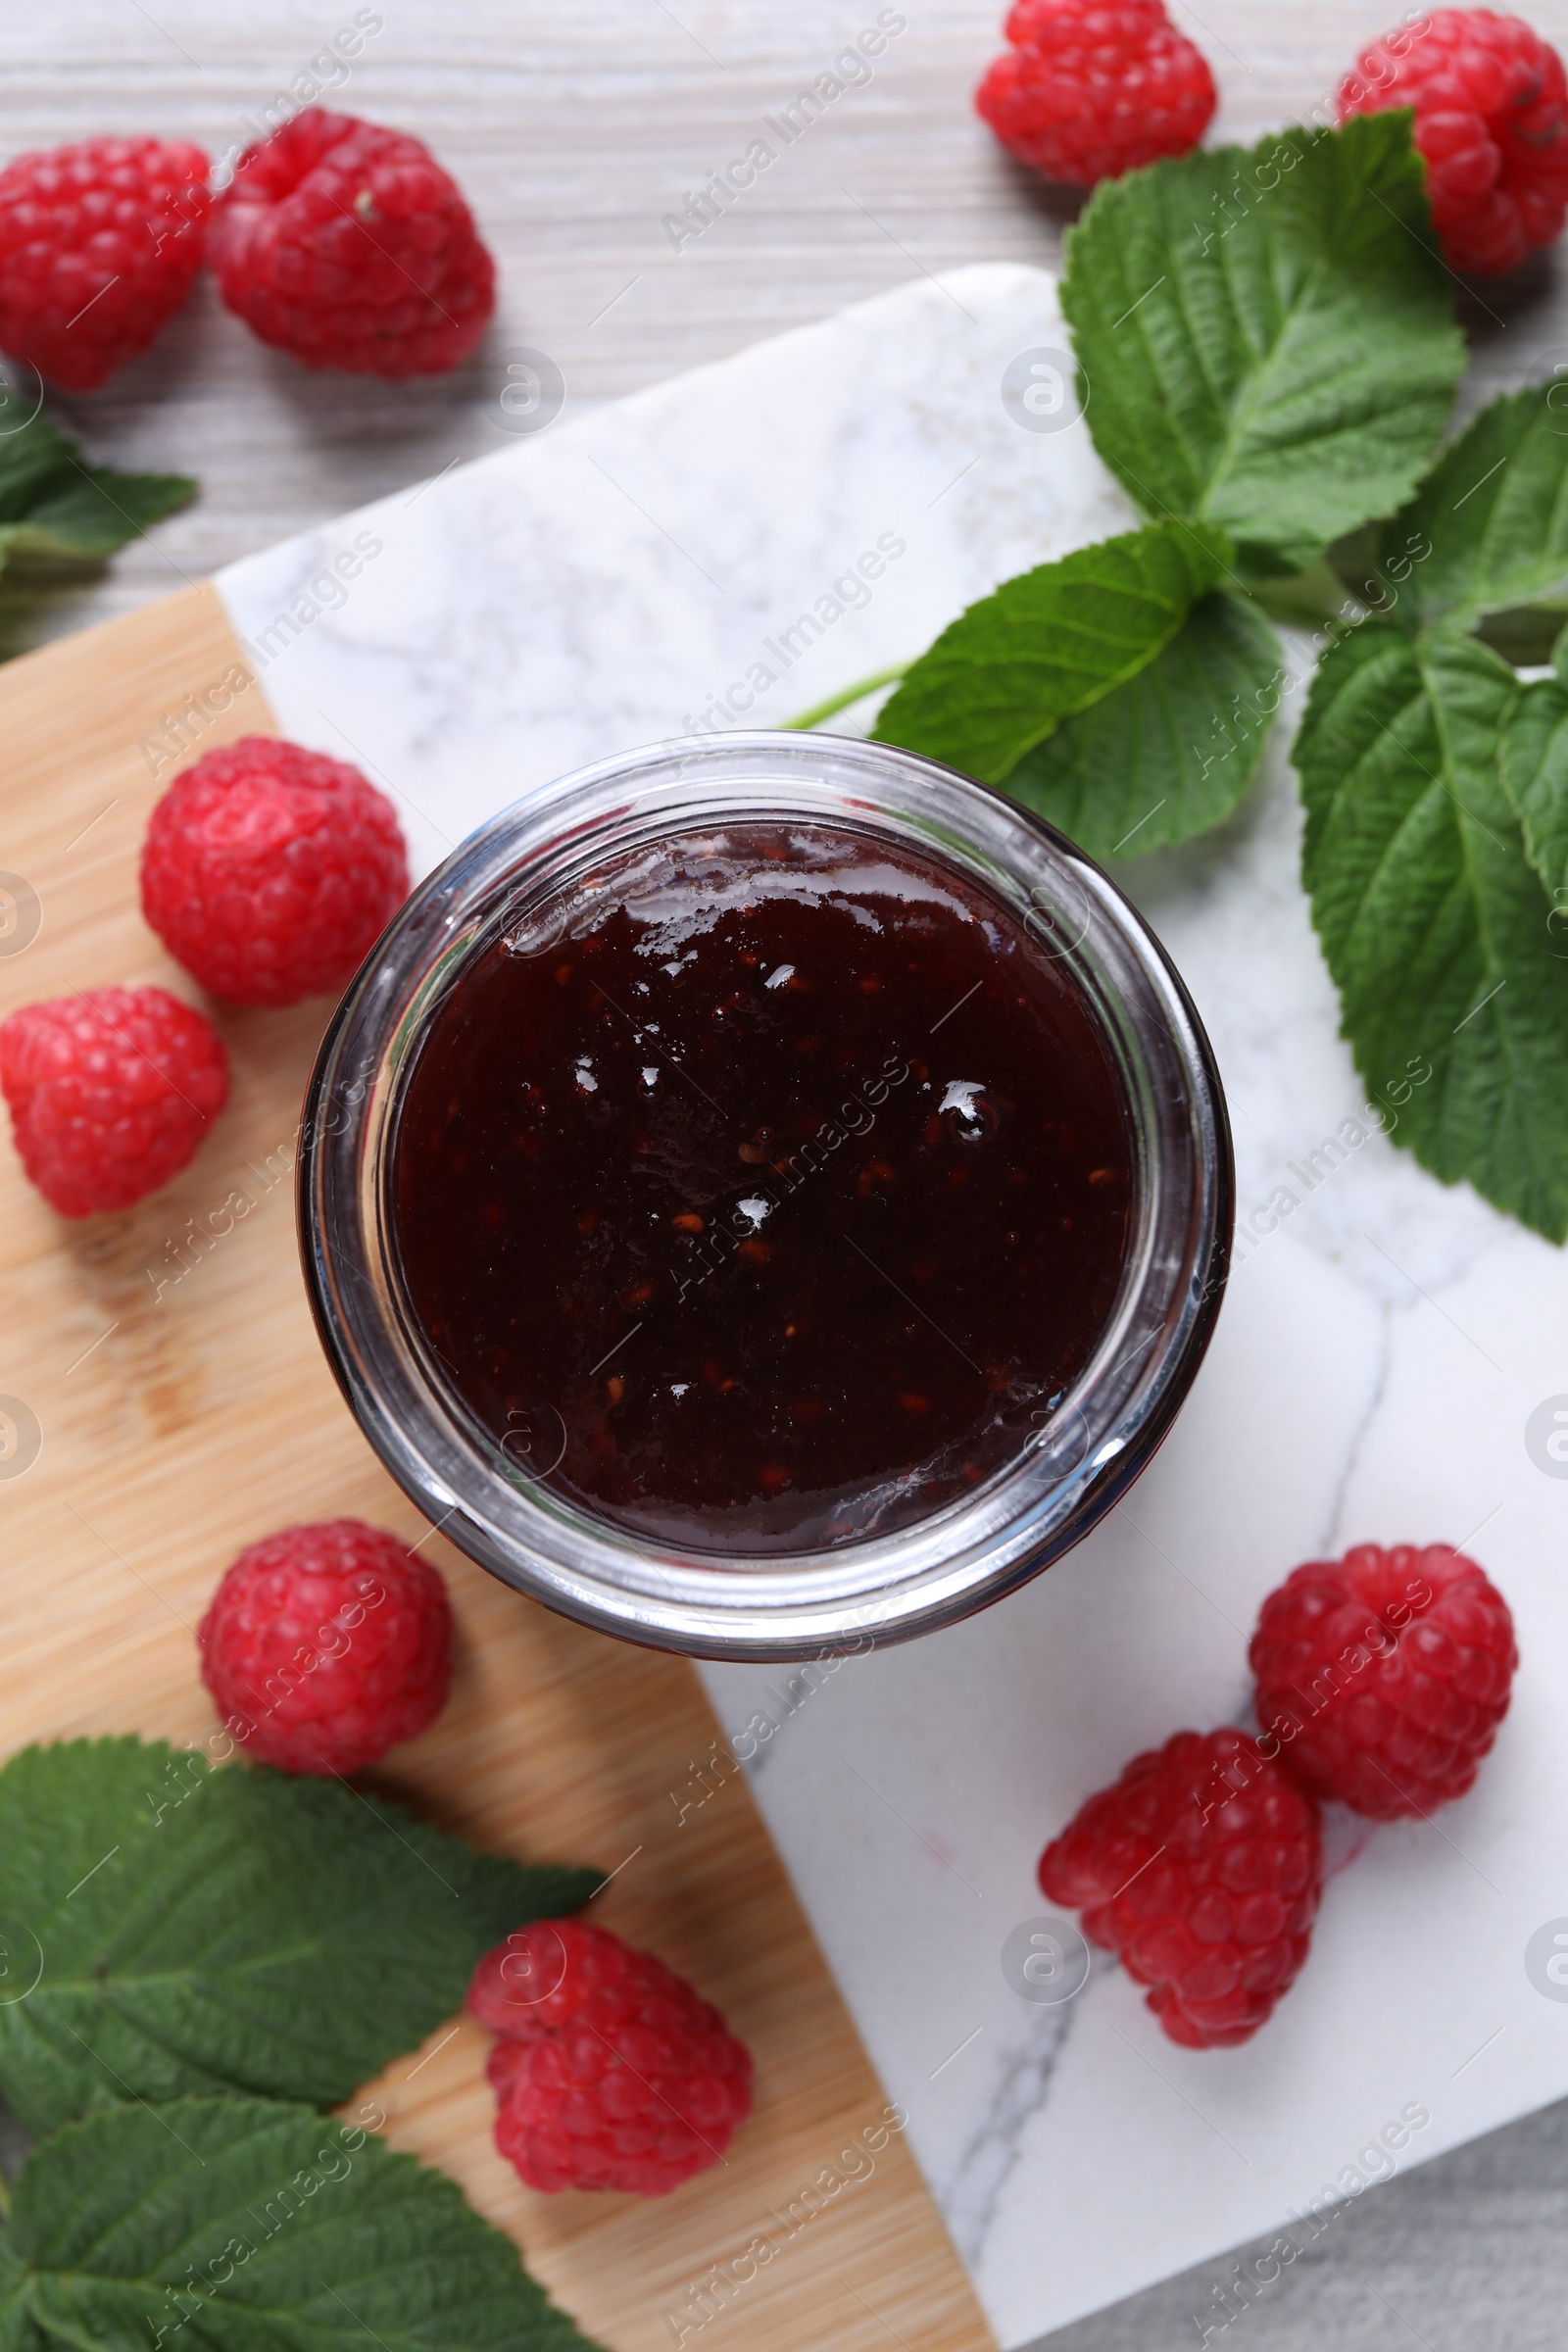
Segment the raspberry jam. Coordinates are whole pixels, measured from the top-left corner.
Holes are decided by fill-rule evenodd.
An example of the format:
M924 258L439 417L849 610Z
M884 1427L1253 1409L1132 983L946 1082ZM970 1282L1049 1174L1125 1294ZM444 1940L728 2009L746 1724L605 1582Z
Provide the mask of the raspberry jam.
M839 824L737 822L620 854L474 956L435 1004L403 1098L390 1170L398 1266L411 1317L470 1418L526 1477L625 1529L723 1553L793 1552L907 1525L961 1495L1017 1455L1090 1360L1117 1295L1127 1250L1135 1168L1132 1123L1100 1023L1063 959L974 881L920 854Z

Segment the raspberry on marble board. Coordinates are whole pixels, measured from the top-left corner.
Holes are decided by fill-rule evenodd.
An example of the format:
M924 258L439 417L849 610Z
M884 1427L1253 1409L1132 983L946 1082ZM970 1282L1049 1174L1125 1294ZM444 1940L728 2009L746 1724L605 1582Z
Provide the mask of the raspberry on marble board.
M1361 1544L1337 1561L1304 1563L1265 1599L1250 1648L1258 1722L1282 1743L1281 1756L1306 1788L1374 1820L1420 1818L1468 1791L1507 1711L1518 1651L1508 1605L1477 1563L1446 1545L1382 1547Z
M1206 1734L1179 1732L1162 1748L1135 1756L1114 1785L1092 1795L1042 1855L1038 1880L1049 1900L1079 1912L1086 1938L1114 1952L1135 1982L1148 1986L1147 2003L1170 2039L1190 2048L1231 2047L1248 2040L1265 2023L1305 1961L1324 1878L1319 1811L1313 1799L1245 1733L1227 1727Z

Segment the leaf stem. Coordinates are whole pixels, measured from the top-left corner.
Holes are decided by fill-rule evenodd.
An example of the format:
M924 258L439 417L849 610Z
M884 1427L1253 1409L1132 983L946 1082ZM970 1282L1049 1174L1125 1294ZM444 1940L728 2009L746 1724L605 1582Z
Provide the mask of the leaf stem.
M1321 559L1299 573L1277 579L1247 582L1247 593L1271 618L1298 625L1313 622L1343 622L1363 606L1325 560Z
M783 729L789 731L808 730L839 711L860 701L879 689L902 679L909 665L906 662L878 672L832 696L796 716L780 723Z

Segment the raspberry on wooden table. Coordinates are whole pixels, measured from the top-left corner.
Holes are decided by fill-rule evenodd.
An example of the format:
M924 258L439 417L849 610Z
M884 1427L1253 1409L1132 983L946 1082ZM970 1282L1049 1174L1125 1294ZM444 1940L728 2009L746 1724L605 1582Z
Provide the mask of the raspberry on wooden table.
M209 254L223 301L263 339L311 367L399 378L446 371L466 358L481 337L494 306L494 267L458 186L419 141L410 135L318 108L307 108L266 141L248 150L215 211Z
M202 261L210 208L208 157L192 144L149 139L102 138L18 158L0 172L0 350L32 364L49 383L71 393L95 389L116 368L144 352L185 300Z
M11 1112L16 1145L27 1175L59 1213L79 1219L97 1211L122 1210L165 1184L190 1161L228 1095L228 1063L221 1042L205 1017L159 987L110 987L23 1007L0 1024L0 1087Z
M1085 187L1196 146L1212 117L1217 99L1210 69L1199 49L1171 24L1161 0L1016 0L1004 28L1012 47L992 63L975 93L976 109L1005 148L1047 178Z
M1041 1856L1040 1884L1048 1899L1080 1912L1085 1936L1115 1952L1135 1981L1150 1987L1146 2000L1170 2039L1193 2048L1233 2046L1250 2038L1267 2019L1304 1963L1321 1892L1324 1860L1317 1806L1248 1734L1226 1728L1206 1734L1180 1732L1161 1749L1135 1756L1115 1785L1093 1795Z
M1468 1791L1509 1704L1517 1652L1509 1608L1478 1564L1447 1546L1383 1548L1362 1544L1338 1561L1300 1565L1264 1602L1250 1650L1259 1722L1284 1743L1283 1759L1305 1786L1375 1820L1420 1817Z
M223 1719L248 1755L292 1773L353 1774L430 1727L446 1701L451 1674L452 1619L444 1579L395 1538L351 1518L289 1528L248 1547L224 1574L198 1630L202 1676Z
M273 738L251 737L211 752L177 775L153 811L142 856L141 886L145 917L179 962L214 995L238 1004L278 1007L343 988L408 893L409 873L402 834L391 803L348 763Z
M610 1932L570 1919L537 1923L515 1933L478 1962L467 1996L468 2011L499 2036L486 2068L498 2095L495 2143L530 2187L547 2192L599 2187L651 2196L663 2194L719 2160L751 2109L753 2061L716 2010L653 1955L635 1950Z
M1339 119L1396 108L1415 109L1415 144L1425 159L1434 224L1450 268L1478 274L1499 274L1517 267L1533 248L1552 243L1562 231L1568 200L1568 83L1561 59L1523 20L1486 10L1441 9L1369 46L1340 87Z

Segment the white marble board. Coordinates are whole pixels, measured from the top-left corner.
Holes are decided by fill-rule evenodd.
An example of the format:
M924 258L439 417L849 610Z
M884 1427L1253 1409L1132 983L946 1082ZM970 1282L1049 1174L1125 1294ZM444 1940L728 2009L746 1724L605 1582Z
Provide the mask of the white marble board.
M1209 1358L1165 1450L1113 1517L1051 1574L985 1617L905 1648L851 1660L803 1698L777 1672L731 1665L704 1670L721 1722L736 1735L760 1712L779 1725L749 1766L761 1806L889 2092L909 2107L911 2139L1004 2347L1012 2347L1407 2165L1568 2092L1568 2002L1543 1997L1524 1967L1530 1936L1568 1911L1568 1745L1556 1729L1568 1669L1568 1486L1526 1451L1530 1415L1568 1387L1568 1261L1468 1193L1441 1188L1380 1135L1312 1161L1362 1103L1298 880L1298 816L1286 754L1299 697L1288 697L1262 780L1234 820L1207 841L1127 865L1122 876L1183 969L1216 1046L1236 1127L1242 1252ZM1068 348L1051 277L1012 265L980 267L911 286L573 422L516 434L492 456L227 569L218 584L285 733L362 763L397 796L420 872L491 811L572 765L709 724L773 725L849 681L906 657L995 581L1134 519L1078 420L1041 433L1001 393L1020 355ZM1045 1909L1032 1876L1040 1847L1089 1791L1176 1729L1246 1718L1245 1642L1261 1595L1297 1561L1363 1540L1469 1543L1514 1605L1523 1657L1512 1714L1474 1792L1429 1826L1331 1830L1335 1867L1307 1971L1266 2030L1239 2052L1182 2053L1161 2036L1129 1980L1108 1964L1063 2008L1021 2000L1000 1967L1008 1933ZM1362 2155L1408 2109L1427 2116L1396 2155ZM902 543L861 599L858 558Z

